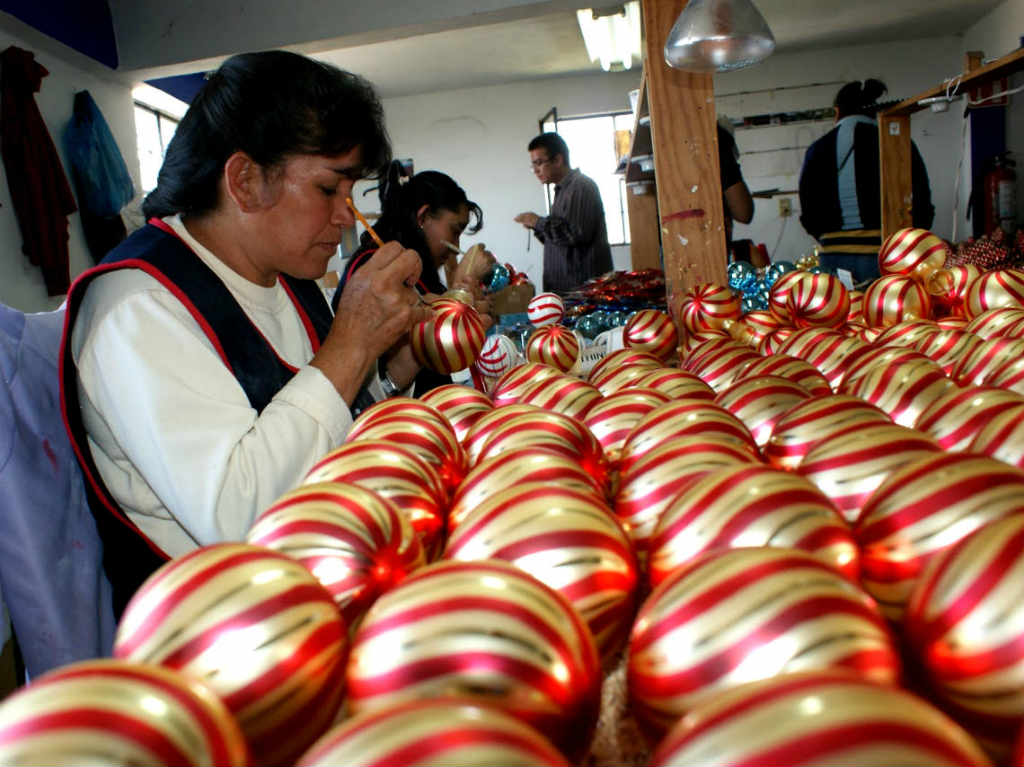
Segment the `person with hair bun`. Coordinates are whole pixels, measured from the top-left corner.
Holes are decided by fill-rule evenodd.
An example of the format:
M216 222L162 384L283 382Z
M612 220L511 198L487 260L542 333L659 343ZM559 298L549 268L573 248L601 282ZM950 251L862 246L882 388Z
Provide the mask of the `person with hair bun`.
M355 216L345 201L357 179L380 175L392 159L381 103L372 86L361 77L293 53L270 51L231 56L210 76L184 116L168 148L155 188L143 202L148 222L77 280L69 291L61 361L62 407L104 546L104 561L118 614L143 580L166 560L218 541L242 540L256 515L300 482L314 462L343 441L352 423L354 409L386 396L377 364L424 314L413 287L422 269L418 255L396 242L386 243L345 288L334 316L317 283ZM386 366L384 372L408 386L400 369Z
M809 147L805 156L799 182L800 220L807 232L821 243L820 262L824 268L849 270L855 284L861 284L879 277L877 254L881 244L881 208L879 142L876 114L883 107L877 101L887 90L885 84L875 79L847 83L839 90L834 101L836 127ZM934 214L927 171L916 145L912 144L912 162L913 226L927 229L931 227Z
M381 204L381 215L373 224L374 231L384 240L394 240L418 254L422 270L415 289L428 301L444 293L450 288L460 288L472 294L475 306L488 328L492 322L490 301L483 293L481 280L495 262L495 257L481 245L478 253L456 262L456 255L445 243L460 247L460 236L467 231L473 235L481 229L483 222L482 210L449 175L433 170L423 171L407 178L402 176L401 162L395 159L382 179L378 192ZM453 382L451 377L420 367L413 357L409 344L400 344L390 352L395 365L400 365L405 378L415 376L414 396L420 396L431 389ZM357 249L347 262L339 283L339 293L369 261L379 248L369 232L363 232ZM443 267L448 287L441 280L440 271Z

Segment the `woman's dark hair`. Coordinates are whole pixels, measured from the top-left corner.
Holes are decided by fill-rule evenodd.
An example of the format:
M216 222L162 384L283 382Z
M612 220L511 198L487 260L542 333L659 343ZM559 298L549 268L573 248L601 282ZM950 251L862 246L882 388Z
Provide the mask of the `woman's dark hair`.
M882 82L876 79L868 79L862 82L858 81L851 82L842 87L837 94L834 103L840 118L852 115L861 115L872 117L877 113L880 107L878 100L887 90L887 86Z
M424 171L416 174L402 182L402 166L400 160L395 160L390 165L380 184L381 216L374 224L374 229L384 241L396 240L404 246L415 250L419 253L424 267L432 272L435 268L431 260L427 242L417 220L417 211L426 204L430 214L435 215L444 210L457 212L462 205L467 206L470 216L470 225L467 230L471 234L478 232L482 226L482 211L476 203L468 200L466 193L449 175L436 171ZM372 245L369 232L363 232L360 245L361 249Z
M218 183L227 160L236 150L245 152L267 170L284 162L291 155L339 155L361 146L363 167L368 176L377 177L391 162L391 146L384 124L383 108L372 84L359 76L285 50L238 54L226 60L208 79L182 119L168 147L156 187L146 198L142 207L145 217L162 217L178 213L198 215L212 210L217 205Z
M566 166L569 167L570 163L568 146L564 139L557 133L551 132L546 132L537 136L528 143L528 151L542 148L546 150L549 159L554 159L555 156L562 155Z

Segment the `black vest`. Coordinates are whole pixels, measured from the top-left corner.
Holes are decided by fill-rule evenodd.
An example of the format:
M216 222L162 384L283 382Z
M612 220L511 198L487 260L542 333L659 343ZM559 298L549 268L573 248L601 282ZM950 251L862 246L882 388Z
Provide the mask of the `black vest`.
M118 618L141 583L170 557L145 535L120 508L101 479L88 446L79 402L76 367L71 352L72 329L87 287L95 277L116 269L140 268L166 286L194 316L246 394L253 409L261 411L297 371L282 361L215 273L161 221L155 221L137 231L107 255L98 266L81 274L68 292L65 328L60 360L61 396L64 421L82 471L89 503L104 545L104 567L113 588L114 608ZM282 276L284 286L290 294L316 350L331 326L332 314L316 282Z

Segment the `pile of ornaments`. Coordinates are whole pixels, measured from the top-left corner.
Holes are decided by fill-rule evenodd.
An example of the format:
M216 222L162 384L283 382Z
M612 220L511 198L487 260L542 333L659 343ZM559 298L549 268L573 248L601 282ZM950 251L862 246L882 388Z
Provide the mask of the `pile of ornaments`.
M567 294L564 323L576 330L585 338L592 339L605 331L624 326L636 311L643 309L665 309L665 285L664 274L661 270L649 269L634 271L616 271L587 281L577 290Z
M0 704L0 763L292 764L641 765L735 764L1024 765L1019 739L1024 715L1024 342L1024 273L1006 273L965 296L952 322L905 314L917 287L938 271L911 255L897 285L855 314L825 275L801 272L770 305L771 328L750 322L727 287L694 288L673 318L658 310L637 311L624 328L624 346L581 374L578 337L557 322L537 328L522 360L496 358L484 391L453 383L416 400L397 396L364 410L342 444L311 467L303 482L259 513L245 541L204 547L162 566L137 592L120 621L112 659L75 664L48 673Z

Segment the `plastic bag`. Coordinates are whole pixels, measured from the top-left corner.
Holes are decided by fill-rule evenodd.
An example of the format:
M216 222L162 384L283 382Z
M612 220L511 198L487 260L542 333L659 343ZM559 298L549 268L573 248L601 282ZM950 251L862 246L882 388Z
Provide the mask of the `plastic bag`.
M97 216L108 217L116 215L134 196L134 186L125 162L102 114L88 91L81 91L75 94L73 114L62 135L65 152L70 165L78 197L79 206Z

